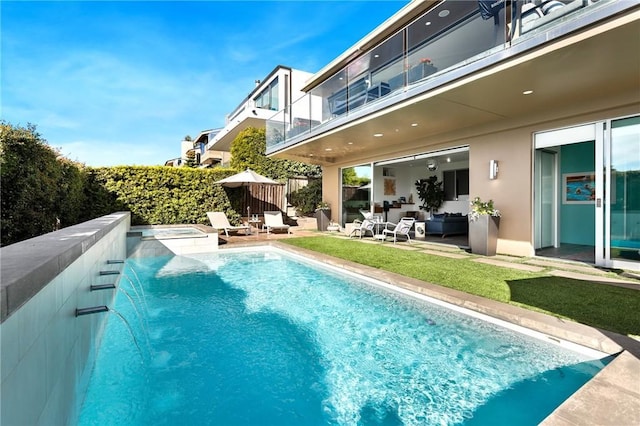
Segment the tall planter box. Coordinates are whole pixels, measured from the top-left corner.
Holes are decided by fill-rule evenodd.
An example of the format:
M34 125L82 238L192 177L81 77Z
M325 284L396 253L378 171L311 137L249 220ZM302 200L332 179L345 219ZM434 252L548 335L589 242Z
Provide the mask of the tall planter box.
M468 240L472 253L487 256L492 256L496 255L498 232L500 217L487 215L480 215L477 220L473 221L469 220L469 227Z
M316 211L316 213L317 227L318 231L327 231L327 227L328 227L331 221L331 210L325 209L320 209Z

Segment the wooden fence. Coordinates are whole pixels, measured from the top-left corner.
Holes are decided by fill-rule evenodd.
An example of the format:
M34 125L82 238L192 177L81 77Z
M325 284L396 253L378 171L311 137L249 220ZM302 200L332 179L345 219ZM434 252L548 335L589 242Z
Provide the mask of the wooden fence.
M244 195L240 212L243 217L247 214L247 207L249 207L251 214L263 215L264 211L273 211L280 210L286 214L288 205L288 199L292 193L307 185L309 179L305 178L293 178L283 185L270 185L252 184L244 188Z

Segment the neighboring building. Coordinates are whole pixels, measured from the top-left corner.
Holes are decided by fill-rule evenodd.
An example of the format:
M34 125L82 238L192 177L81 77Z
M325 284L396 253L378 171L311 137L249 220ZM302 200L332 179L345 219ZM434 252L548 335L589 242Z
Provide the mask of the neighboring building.
M295 100L305 95L302 90L308 79L314 74L279 65L263 80L257 80L254 88L238 107L232 113L227 116L225 126L209 140L206 147L207 151L229 152L232 142L241 131L249 127L264 128L266 120L273 116L274 112L281 110L288 110ZM305 113L301 114L300 117L310 122L309 107Z
M468 213L470 200L477 196L485 200L492 199L502 214L498 245L499 253L528 256L551 251L559 256L574 249L582 252L572 256L604 266L640 270L640 2L631 0L495 1L413 1L309 79L303 97L291 105L281 105L267 123L267 155L323 165L323 198L332 204L332 219L344 224L357 216L359 209L383 210L385 204L396 202L386 213L391 222L406 214L419 215L415 181L433 175L444 182L445 202L439 212ZM357 189L358 196L352 198L353 188L341 188L342 169L354 167L359 175L372 177L371 185Z
M196 138L193 143L193 147L197 161L196 162L199 166L205 168L217 166L228 166L231 156L231 154L227 151L220 151L208 150L206 147L216 136L222 129L213 129L211 130L202 131Z
M208 150L205 148L214 136L223 129L212 129L203 131L197 136L195 140L186 139L181 142L181 156L177 158L165 161L165 166L178 167L187 165L190 157L192 155L195 166L202 168L208 168L220 165L223 166L228 165L231 156L229 152Z

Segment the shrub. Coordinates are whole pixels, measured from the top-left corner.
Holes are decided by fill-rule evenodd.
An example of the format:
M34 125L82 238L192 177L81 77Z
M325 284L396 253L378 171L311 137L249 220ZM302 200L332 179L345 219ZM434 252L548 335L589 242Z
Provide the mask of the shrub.
M92 169L92 173L96 183L109 193L119 207L131 211L133 225L151 224L209 224L206 211L226 211L230 219L239 215L231 208L231 203L222 187L215 182L236 172L235 170L225 169L199 169L156 166L121 166L117 167Z
M4 246L49 232L60 226L70 225L86 219L87 213L83 189L84 173L82 165L63 158L36 132L35 126L20 127L1 122L0 129L1 236L0 245Z
M322 179L314 179L309 181L308 185L291 194L290 202L295 207L298 214L305 215L313 215L317 207L322 200Z

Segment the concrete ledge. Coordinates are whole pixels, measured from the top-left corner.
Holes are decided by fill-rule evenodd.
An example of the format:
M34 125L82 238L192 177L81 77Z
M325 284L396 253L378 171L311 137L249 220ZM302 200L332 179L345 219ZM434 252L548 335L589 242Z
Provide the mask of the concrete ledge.
M4 322L8 317L41 290L54 277L58 275L98 241L124 220L129 220L130 212L118 212L89 221L4 247L0 251L0 257L2 261L0 272L2 279L1 285L0 323Z

